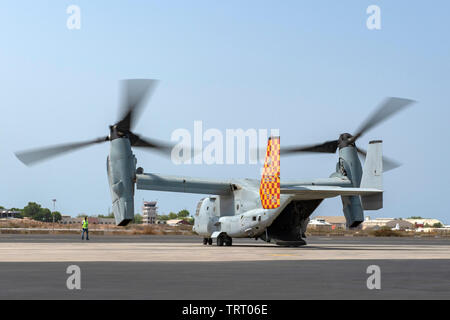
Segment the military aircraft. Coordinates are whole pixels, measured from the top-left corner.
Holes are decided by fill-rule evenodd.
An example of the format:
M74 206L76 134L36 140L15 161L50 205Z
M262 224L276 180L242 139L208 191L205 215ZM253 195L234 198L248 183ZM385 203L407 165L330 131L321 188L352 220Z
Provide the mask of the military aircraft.
M145 148L169 155L172 147L169 143L139 136L132 131L137 115L157 83L155 80L134 79L123 81L123 90L122 115L119 121L110 127L109 135L88 141L66 144L16 153L17 157L27 166L67 152L91 145L110 141L110 151L107 160L107 172L112 199L112 207L117 225L124 226L134 219L134 189L202 194L209 195L199 201L195 214L194 230L203 238L203 244L211 245L214 239L218 246L232 246L232 238L252 238L287 246L296 246L305 245L305 231L311 215L324 199L341 196L344 215L349 228L356 227L364 221L364 210L377 210L383 207L383 190L382 179L383 169L391 169L399 165L395 162L382 157L382 140L370 141L367 151L356 147L355 141L370 129L390 116L411 104L412 100L397 98L388 98L382 104L360 127L354 135L343 133L338 139L314 145L280 148L280 137L269 137L266 156L261 180L251 179L209 179L146 173L141 167L136 168L137 160L132 151L132 147ZM280 181L280 156L299 153L335 153L339 151L338 161L335 169L329 177L309 180ZM366 158L363 168L358 157L358 153Z

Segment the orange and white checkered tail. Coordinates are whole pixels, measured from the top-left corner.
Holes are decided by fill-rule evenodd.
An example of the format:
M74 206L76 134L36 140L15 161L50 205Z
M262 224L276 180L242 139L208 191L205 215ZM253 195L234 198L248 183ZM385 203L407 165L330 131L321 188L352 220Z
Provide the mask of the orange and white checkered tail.
M280 137L270 137L268 141L267 150L261 181L260 188L260 196L262 207L265 209L274 209L280 207Z

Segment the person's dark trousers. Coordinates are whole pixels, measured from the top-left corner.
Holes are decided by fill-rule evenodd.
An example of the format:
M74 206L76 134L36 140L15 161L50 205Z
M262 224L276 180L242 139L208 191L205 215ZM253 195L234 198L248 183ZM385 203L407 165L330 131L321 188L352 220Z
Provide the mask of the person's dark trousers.
M86 240L89 240L88 231L88 229L87 228L83 228L82 231L82 240L84 240L84 235L86 232Z

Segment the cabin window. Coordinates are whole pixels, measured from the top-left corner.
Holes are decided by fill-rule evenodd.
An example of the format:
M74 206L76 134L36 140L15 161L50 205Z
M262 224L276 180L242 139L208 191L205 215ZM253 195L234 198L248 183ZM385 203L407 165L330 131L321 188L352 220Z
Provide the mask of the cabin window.
M256 216L253 216L252 219L254 221L256 221Z

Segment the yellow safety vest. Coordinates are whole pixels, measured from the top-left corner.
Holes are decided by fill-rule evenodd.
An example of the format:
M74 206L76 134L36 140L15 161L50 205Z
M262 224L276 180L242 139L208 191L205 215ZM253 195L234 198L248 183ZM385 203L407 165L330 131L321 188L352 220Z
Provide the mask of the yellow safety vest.
M88 227L88 221L87 220L83 220L82 228L87 229Z

